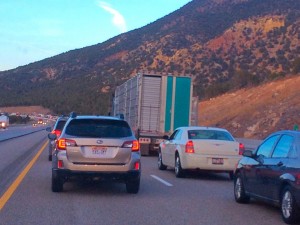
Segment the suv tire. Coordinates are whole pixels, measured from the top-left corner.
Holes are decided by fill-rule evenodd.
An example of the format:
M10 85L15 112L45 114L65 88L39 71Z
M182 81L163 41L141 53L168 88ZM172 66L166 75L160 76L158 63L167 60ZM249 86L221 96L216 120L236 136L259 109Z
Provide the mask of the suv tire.
M52 173L52 191L55 192L62 192L63 190L63 179L58 175L53 172Z
M134 194L138 193L140 185L140 178L138 178L136 179L127 181L126 184L126 189L127 193L131 193Z

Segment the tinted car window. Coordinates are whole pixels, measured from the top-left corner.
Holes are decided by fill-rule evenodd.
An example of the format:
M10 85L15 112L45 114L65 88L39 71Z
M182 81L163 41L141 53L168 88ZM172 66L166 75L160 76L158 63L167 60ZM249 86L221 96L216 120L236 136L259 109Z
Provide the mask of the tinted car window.
M171 136L170 135L170 140L173 140L178 132L179 132L179 130L175 130Z
M263 143L260 145L258 149L256 154L257 156L261 155L265 157L269 157L273 148L273 147L277 140L279 136L280 135L275 135L269 138Z
M126 121L122 121L116 120L96 119L75 119L71 121L70 122L66 128L66 129L65 133L69 135L76 136L84 137L107 138L119 138L132 136L132 133L130 128Z
M283 135L280 139L274 150L272 157L275 158L286 158L288 156L289 150L290 150L293 143L293 137L288 135Z
M178 131L175 136L174 139L179 140L180 139L182 134L182 130L178 130Z
M62 130L66 122L65 120L62 120L58 121L58 122L56 126L56 130Z
M188 131L188 138L191 139L207 139L222 140L233 141L233 140L232 136L228 133L223 131L213 130L192 130Z

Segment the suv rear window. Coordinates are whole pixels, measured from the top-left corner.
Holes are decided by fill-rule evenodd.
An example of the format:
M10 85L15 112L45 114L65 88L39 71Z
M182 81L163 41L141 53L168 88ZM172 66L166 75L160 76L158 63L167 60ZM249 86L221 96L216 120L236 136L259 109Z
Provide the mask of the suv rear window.
M65 133L68 135L84 137L107 138L121 138L125 137L132 136L132 133L130 128L126 121L117 120L101 119L75 119L71 121L70 122L66 128L66 129Z
M191 139L209 139L220 140L233 141L233 139L229 133L223 131L215 130L189 130L188 133L188 138Z

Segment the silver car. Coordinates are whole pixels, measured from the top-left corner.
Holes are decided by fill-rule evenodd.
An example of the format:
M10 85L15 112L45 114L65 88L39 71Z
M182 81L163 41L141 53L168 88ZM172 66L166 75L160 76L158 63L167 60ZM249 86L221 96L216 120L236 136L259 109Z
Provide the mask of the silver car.
M140 184L141 168L141 157L139 144L127 122L119 118L106 116L78 116L73 113L68 120L65 125L60 136L56 141L56 145L55 150L52 156L52 192L58 192L63 191L63 184L72 177L84 177L100 179L106 179L122 181L126 184L126 189L128 193L138 193ZM57 136L50 133L48 136L50 140L55 140Z

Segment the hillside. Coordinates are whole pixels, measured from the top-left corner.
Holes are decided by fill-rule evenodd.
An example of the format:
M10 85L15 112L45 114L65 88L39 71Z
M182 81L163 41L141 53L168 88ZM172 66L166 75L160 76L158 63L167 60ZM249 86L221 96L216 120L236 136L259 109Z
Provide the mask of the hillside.
M204 99L235 90L296 74L300 72L300 7L299 0L194 0L178 10L144 27L122 34L102 43L96 45L74 50L24 66L8 71L0 72L0 106L17 106L40 105L57 113L68 113L73 110L82 113L107 114L115 87L120 84L140 70L144 70L177 74L188 74L192 76L195 84L195 93L200 99Z
M300 89L300 76L277 80L254 88L245 88L231 93L225 94L209 100L203 101L199 104L199 124L205 126L214 125L227 128L236 137L242 137L259 139L263 139L267 135L274 131L287 129L292 130L295 124L300 125Z

